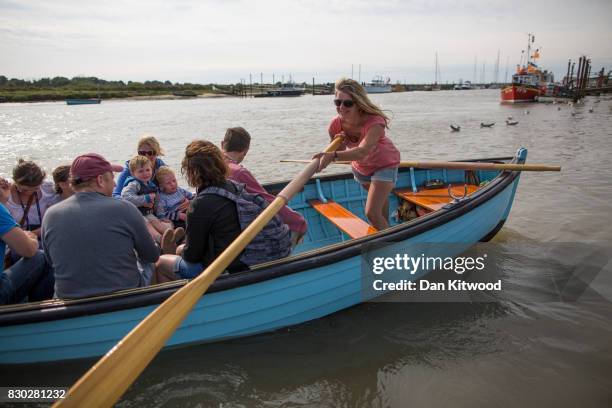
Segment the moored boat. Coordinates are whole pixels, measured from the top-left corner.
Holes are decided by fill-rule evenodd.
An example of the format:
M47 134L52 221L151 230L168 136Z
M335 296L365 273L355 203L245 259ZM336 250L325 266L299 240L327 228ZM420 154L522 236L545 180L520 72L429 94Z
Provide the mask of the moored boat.
M93 98L83 99L73 98L71 99L66 99L66 104L69 105L75 105L94 104L100 104L102 99L98 98Z
M364 84L364 88L368 94L381 93L388 93L392 92L392 88L389 77L385 80L382 76L375 76L371 83Z
M255 97L288 97L301 96L305 94L305 87L296 85L292 80L290 82L283 84L279 88L270 89L262 93L252 95Z
M464 82L461 80L459 80L459 83L454 85L453 89L456 90L471 90L475 88L472 85L471 81L467 80Z
M401 168L395 192L390 197L390 210L399 214L388 229L376 231L364 221L365 191L354 181L352 173L316 177L309 181L301 192L290 201L290 206L304 215L309 225L308 234L291 257L256 266L249 271L221 276L201 299L168 342L167 346L216 341L264 332L316 319L370 299L371 293L362 288L362 251L370 246L393 242L396 250L406 252L422 243L454 243L466 248L477 242L489 240L501 229L509 214L519 179L519 173L514 171ZM99 356L105 353L159 304L187 282L178 281L78 300L57 300L0 307L0 363L25 363L64 360ZM486 161L525 163L527 152L521 148L514 157L481 160ZM400 210L413 205L422 216L401 215ZM265 186L272 192L279 192L286 183L278 183ZM332 216L337 208L344 209L339 219ZM435 182L449 188L428 189ZM454 190L465 190L465 196L459 198ZM416 280L424 274L411 277Z
M554 79L553 74L545 70L541 71L536 62L540 56L540 51L538 48L531 54L531 45L535 40L535 36L528 34L529 38L526 53L526 60L524 65L518 64L516 73L512 77L512 83L508 86L501 88L501 103L535 102L540 95L545 95L552 96L552 91L549 91L549 85L553 83Z

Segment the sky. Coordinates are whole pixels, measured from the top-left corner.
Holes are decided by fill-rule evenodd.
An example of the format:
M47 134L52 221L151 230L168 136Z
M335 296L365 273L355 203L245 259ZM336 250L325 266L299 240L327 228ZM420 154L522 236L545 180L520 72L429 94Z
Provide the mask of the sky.
M438 56L441 84L465 80L493 82L498 50L500 54L497 79L502 82L511 75L527 44L528 32L535 35L535 46L541 50L540 66L553 71L558 81L565 74L568 58L577 61L582 54L592 59L593 70L612 69L612 0L506 0L502 1L444 0L373 1L369 0L136 0L132 1L0 0L0 74L10 78L33 79L58 76L94 76L109 80L137 81L154 80L200 83L272 82L291 78L297 82L332 82L344 75L368 82L376 75L387 77L394 83L430 83L434 81L436 52Z

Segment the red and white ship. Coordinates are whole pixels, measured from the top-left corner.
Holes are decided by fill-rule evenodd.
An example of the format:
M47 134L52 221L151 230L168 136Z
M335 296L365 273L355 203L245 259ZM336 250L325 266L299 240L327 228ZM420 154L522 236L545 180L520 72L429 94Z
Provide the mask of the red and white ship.
M528 34L529 37L527 49L526 61L524 65L517 65L517 71L512 77L512 84L501 89L501 103L531 102L536 101L538 97L547 93L548 84L554 83L553 73L546 71L541 71L536 64L537 59L539 59L539 49L536 49L531 55L531 45L535 40L535 36Z

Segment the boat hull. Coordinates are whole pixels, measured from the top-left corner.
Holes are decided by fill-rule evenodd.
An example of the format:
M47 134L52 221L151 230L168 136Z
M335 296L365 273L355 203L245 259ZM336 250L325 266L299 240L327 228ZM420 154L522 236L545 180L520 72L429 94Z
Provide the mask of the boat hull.
M392 91L392 87L389 83L389 85L375 86L377 85L367 85L364 87L367 93L370 94L387 93L391 93Z
M536 87L529 86L525 85L511 85L501 89L501 103L506 103L535 102L540 94L540 90Z
M348 197L364 197L362 188L354 182L350 174L320 178L320 182L310 182L290 203L309 219L309 231L302 252L293 257L257 267L252 271L231 275L214 283L167 343L166 347L217 341L256 334L316 319L369 300L368 292L362 290L362 251L365 245L394 242L394 250L407 252L419 243L462 243L466 248L483 239L489 240L508 217L519 179L518 173L507 172L495 178L485 187L469 198L426 216L356 240L334 239L336 230L327 220L314 217L315 210L307 208L308 201L322 194L341 202ZM102 356L155 308L183 285L182 281L154 287L144 288L98 298L66 302L55 300L39 306L0 313L0 363L8 364L43 362ZM422 183L426 177L404 169L400 174L398 184ZM325 245L311 251L308 246L323 242L328 235L334 245ZM444 176L450 182L463 173L444 170ZM441 177L443 170L428 170L428 177ZM363 214L363 207L351 210Z
M101 103L101 99L66 99L66 104L69 105L75 105L94 104L99 104Z

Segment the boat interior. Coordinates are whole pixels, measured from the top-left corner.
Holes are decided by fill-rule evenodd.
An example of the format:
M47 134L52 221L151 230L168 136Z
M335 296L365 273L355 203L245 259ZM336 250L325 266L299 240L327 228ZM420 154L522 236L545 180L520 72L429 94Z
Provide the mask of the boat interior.
M293 255L321 248L326 246L364 237L379 232L369 224L365 215L365 205L367 197L367 191L353 179L352 174L324 176L314 179L305 185L304 189L289 202L289 206L303 215L308 222L308 230L303 242L294 249ZM400 168L396 186L389 198L390 226L413 221L433 213L452 203L470 197L498 175L500 171ZM502 158L498 162L507 162L509 158ZM276 192L273 185L267 187L272 191Z

